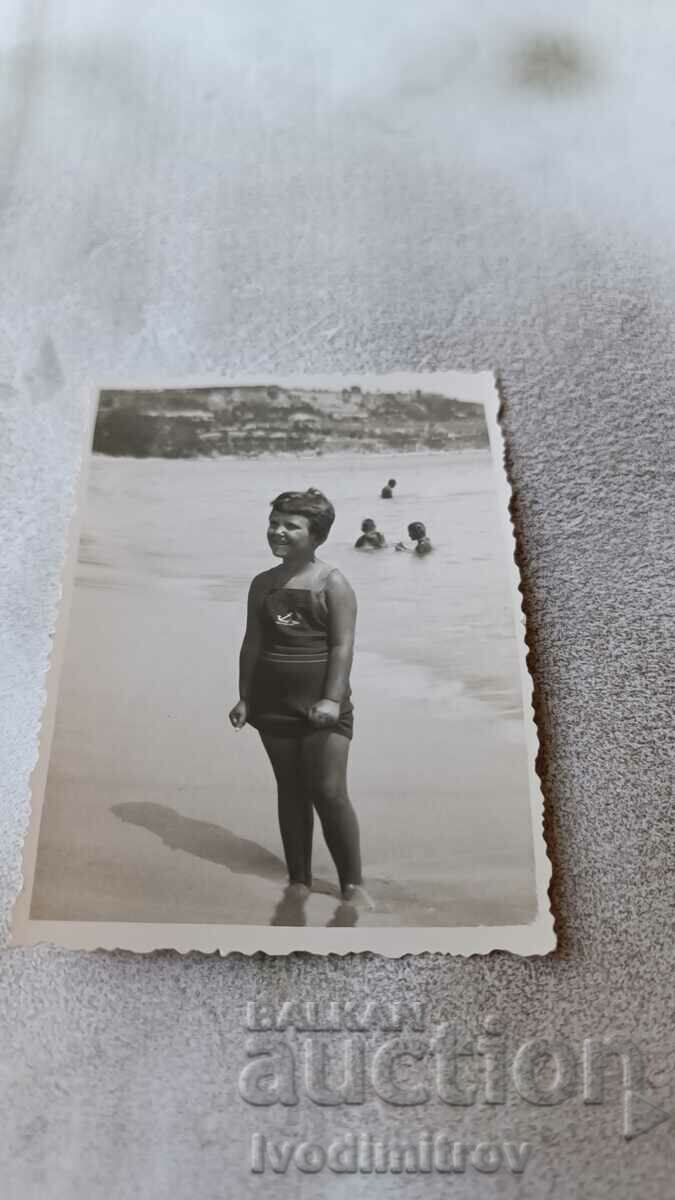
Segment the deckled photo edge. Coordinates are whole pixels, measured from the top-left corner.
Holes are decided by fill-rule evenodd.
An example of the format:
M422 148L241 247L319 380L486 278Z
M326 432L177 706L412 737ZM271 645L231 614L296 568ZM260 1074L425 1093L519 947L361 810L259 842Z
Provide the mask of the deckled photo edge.
M57 700L72 601L79 540L88 481L92 446L100 388L88 383L81 392L82 435L67 490L69 509L61 555L58 581L47 633L40 693L40 717L35 731L33 761L26 774L23 810L26 816L20 853L19 888L9 914L9 945L37 944L30 936L31 927L30 908L47 777L55 726Z
M35 736L36 755L28 783L29 816L23 842L21 884L10 917L10 946L49 944L72 950L124 950L140 953L171 949L184 955L193 952L283 955L299 951L320 955L370 952L393 958L419 953L444 953L465 957L501 950L523 957L549 955L556 947L555 925L549 896L552 868L544 833L544 797L536 767L539 750L532 681L527 666L527 635L520 574L516 556L516 534L511 517L512 490L506 467L505 442L500 420L503 403L495 373L488 371L403 372L284 376L265 372L239 373L231 378L219 376L112 378L86 385L83 398L83 437L70 491L73 500L66 545L52 619L54 634L44 673L42 715ZM408 392L432 387L446 395L483 404L511 580L511 595L520 670L528 764L530 812L536 880L537 915L531 923L513 926L415 927L336 929L247 925L156 924L140 922L59 921L31 919L30 906L44 796L55 719L59 682L68 628L83 510L86 495L92 444L100 394L105 390L155 391L203 388L225 389L239 386L277 386L281 388L317 390L356 386L373 391L396 390Z

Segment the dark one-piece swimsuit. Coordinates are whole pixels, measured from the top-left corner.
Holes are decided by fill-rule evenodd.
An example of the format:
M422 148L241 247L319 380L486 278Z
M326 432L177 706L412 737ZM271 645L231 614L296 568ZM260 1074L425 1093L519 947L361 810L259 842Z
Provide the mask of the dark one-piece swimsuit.
M263 634L262 649L254 671L249 699L249 723L263 733L283 737L303 737L318 731L317 727L311 724L307 715L312 705L323 698L329 655L329 612L324 587L319 590L292 588L273 589L265 595L261 603L260 616ZM339 721L329 729L351 739L353 731L353 709L349 687L340 707Z

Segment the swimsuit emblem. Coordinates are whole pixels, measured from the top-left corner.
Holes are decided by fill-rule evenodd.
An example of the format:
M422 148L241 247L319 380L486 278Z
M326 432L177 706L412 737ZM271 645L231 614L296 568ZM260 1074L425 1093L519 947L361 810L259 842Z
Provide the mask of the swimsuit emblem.
M300 620L291 610L285 615L276 614L275 619L276 623L285 626L297 626L301 624Z

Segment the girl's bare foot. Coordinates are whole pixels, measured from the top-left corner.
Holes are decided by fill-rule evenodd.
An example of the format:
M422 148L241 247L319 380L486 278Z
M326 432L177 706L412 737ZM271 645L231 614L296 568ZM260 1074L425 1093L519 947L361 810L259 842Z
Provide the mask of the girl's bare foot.
M287 897L300 900L308 898L311 893L311 885L298 881L289 881L284 890L284 892Z
M355 907L361 910L371 911L375 909L375 903L366 890L361 884L346 884L342 891L342 901Z

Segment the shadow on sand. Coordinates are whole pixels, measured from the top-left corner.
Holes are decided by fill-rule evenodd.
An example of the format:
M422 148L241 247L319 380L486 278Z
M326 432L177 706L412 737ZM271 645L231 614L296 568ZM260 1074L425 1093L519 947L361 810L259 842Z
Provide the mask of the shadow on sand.
M235 873L251 874L270 880L286 880L286 866L280 858L256 842L239 836L227 829L215 824L187 817L164 805L148 801L118 803L111 807L111 812L122 821L142 827L160 837L167 846L224 866Z
M215 824L184 816L167 806L149 801L136 801L112 805L110 810L117 818L127 823L141 827L156 835L169 847L224 866L234 873L254 876L286 885L287 870L284 862L276 855L252 840L238 836L230 830ZM283 897L276 907L271 920L272 924L291 925L304 924L304 905L291 895ZM339 894L335 885L325 879L315 879L312 890L335 897Z

